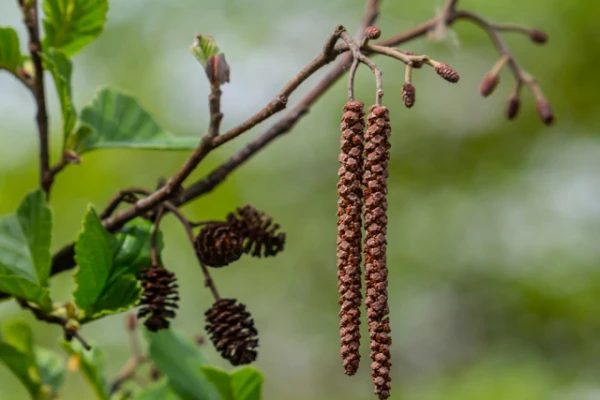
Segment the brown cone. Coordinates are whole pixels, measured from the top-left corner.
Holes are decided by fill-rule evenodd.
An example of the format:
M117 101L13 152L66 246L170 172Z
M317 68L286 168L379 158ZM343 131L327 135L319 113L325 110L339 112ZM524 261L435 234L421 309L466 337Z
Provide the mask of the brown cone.
M363 171L362 153L363 149L364 114L362 102L352 100L345 104L341 125L341 152L339 157L340 165L338 172L340 179L337 186L338 196L338 218L337 257L339 302L341 309L339 313L340 323L341 352L345 374L354 375L359 367L360 357L359 349L360 345L360 308L362 300L361 289L361 233L362 195L361 182Z
M258 333L254 326L254 322L249 312L247 312L243 304L237 304L237 300L233 299L220 299L205 313L207 325L206 330L217 351L234 366L251 363L256 360L257 354L258 340L257 335Z
M223 267L239 259L243 253L243 239L232 225L228 223L213 223L203 228L195 239L195 248L199 258L204 264L213 267Z
M411 108L414 104L416 100L416 90L414 86L410 83L405 83L403 86L401 96L404 104L407 108Z
M382 399L387 399L390 395L390 370L391 366L389 349L391 344L389 320L386 316L389 312L387 287L388 283L387 279L388 275L386 254L387 210L387 185L390 139L389 111L383 106L371 106L367 121L367 130L365 134L365 145L364 149L365 169L363 180L365 205L364 214L365 231L364 254L365 261L366 303L370 339L372 379L375 385L375 393Z
M141 307L138 312L138 318L149 316L144 323L148 330L155 332L159 330L169 328L170 322L167 320L175 317L175 311L178 307L177 303L179 300L175 274L167 270L163 266L155 265L141 272L141 282L144 290L141 299L140 305Z
M457 72L451 67L448 65L444 63L439 63L434 68L437 74L449 82L454 83L458 82L459 80L459 76Z
M227 220L236 231L239 236L244 240L243 253L250 253L254 257L265 257L274 256L283 250L286 237L285 233L278 233L277 230L281 227L277 224L273 224L273 218L260 211L258 211L253 205L248 205L237 209L237 215L231 213L227 216Z

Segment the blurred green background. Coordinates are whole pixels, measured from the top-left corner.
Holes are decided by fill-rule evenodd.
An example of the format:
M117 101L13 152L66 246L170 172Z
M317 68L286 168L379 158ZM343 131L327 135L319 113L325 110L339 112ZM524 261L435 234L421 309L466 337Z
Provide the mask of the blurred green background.
M376 58L384 73L385 104L390 108L393 127L389 198L389 235L390 301L393 341L393 399L418 400L544 399L577 400L600 399L600 177L600 117L598 113L600 42L596 29L600 3L590 0L571 2L552 0L463 0L460 6L499 21L520 23L545 29L551 37L548 45L540 48L518 34L504 35L522 64L537 77L555 109L558 124L548 129L539 122L531 95L527 93L517 122L504 120L504 106L513 83L509 73L503 74L501 86L491 98L483 100L478 93L479 80L498 58L486 35L466 21L455 25L445 40L434 42L422 39L402 47L447 62L462 74L459 85L449 85L426 68L413 74L418 96L415 108L406 111L400 99L404 68L396 61ZM345 377L339 357L335 249L339 121L347 90L341 82L323 98L291 133L278 140L210 194L183 208L191 219L223 218L230 209L249 202L273 215L288 235L287 251L271 260L246 259L213 274L221 293L246 303L259 328L261 346L257 365L266 375L264 399L372 399L367 342L363 340L363 364L356 378ZM223 88L224 129L234 126L269 102L282 85L319 52L326 37L339 22L353 32L363 10L363 0L300 1L252 0L191 1L113 0L105 34L75 58L74 92L78 108L89 101L98 86L112 85L134 94L165 128L182 135L201 135L207 126L207 83L202 69L187 49L197 31L215 36L231 67L231 83ZM102 150L85 155L82 165L69 167L57 179L51 199L55 217L55 250L75 238L88 202L101 209L120 188L134 185L154 188L158 177L173 174L187 154L144 151ZM37 185L37 148L31 95L4 72L0 77L0 214L12 212L24 194ZM178 274L182 294L181 309L173 326L190 334L203 333L203 313L212 302L184 233L172 218L165 219L165 264ZM122 314L85 326L82 334L107 352L107 377L114 377L129 355ZM404 30L432 16L443 1L384 1L379 25L385 36ZM12 302L0 303L0 321L18 317L32 321L39 344L57 349L60 329L35 321ZM198 179L266 128L265 124L211 155L192 176ZM26 399L26 392L4 366L0 365L0 399ZM86 399L94 396L79 374L69 374L61 399ZM25 36L15 1L0 1L0 25L18 26L23 44ZM56 300L69 300L73 284L71 271L55 277L51 291ZM48 83L55 160L60 142L58 105L53 85ZM373 99L374 84L369 71L359 70L358 97L367 103ZM228 368L208 343L203 349L215 364ZM310 88L310 81L291 98L291 104Z

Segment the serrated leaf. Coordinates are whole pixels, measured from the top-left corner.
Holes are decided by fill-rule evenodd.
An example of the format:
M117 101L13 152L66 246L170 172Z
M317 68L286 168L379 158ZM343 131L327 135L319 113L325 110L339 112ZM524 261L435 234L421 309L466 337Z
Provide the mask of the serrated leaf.
M43 41L43 49L47 52L51 47L61 49L66 55L71 56L91 42L102 33L105 22L108 9L108 0L44 0L43 4L43 8L45 15L43 22L45 37Z
M36 347L34 353L36 361L40 374L41 382L43 389L47 389L46 391L53 395L57 394L64 382L66 375L65 362L57 353L40 347Z
M48 51L41 54L45 64L45 68L51 72L56 88L61 108L63 129L63 151L68 149L68 145L70 137L74 130L77 115L75 107L73 102L71 90L72 62L63 52L53 49L49 49Z
M189 138L175 137L161 128L149 113L142 108L136 99L128 95L109 88L103 88L97 93L92 102L81 110L79 122L80 127L76 134L80 140L75 145L74 150L80 154L94 149L105 148L126 148L172 150L188 150L196 148L199 142L199 138Z
M172 389L169 384L167 380L162 381L154 384L148 388L137 394L134 398L134 400L178 400L180 399Z
M75 304L81 309L86 309L94 305L105 288L107 282L113 265L113 245L112 238L103 226L93 207L90 206L83 220L83 228L77 239L75 247L75 259L78 265L78 270L75 276L75 280L77 284L74 294Z
M0 69L5 69L15 74L21 62L20 45L18 36L15 30L9 27L0 27Z
M38 304L46 311L52 307L46 287L50 270L50 248L52 224L52 217L41 191L34 191L26 196L19 206L16 214L3 217L0 221L0 278L0 290L19 298L31 301Z
M104 366L104 357L101 351L97 346L93 346L89 351L84 349L79 342L72 341L74 342L63 342L62 345L67 352L69 354L78 358L78 368L91 386L98 399L103 400L109 400L108 388L103 370Z
M234 400L261 400L261 395L263 379L263 375L256 369L252 367L245 367L235 371L231 375L231 386Z
M33 361L33 352L34 344L33 333L29 325L25 321L19 320L13 320L4 324L2 328L4 342L14 347L19 351L23 353L31 356Z
M103 316L122 312L127 310L134 306L138 301L142 293L143 289L136 277L130 274L119 276L114 282L110 283L94 305L85 311L86 315L85 322L102 317Z
M203 365L209 365L196 344L191 340L172 330L162 330L156 333L146 332L146 337L149 344L149 355L159 370L168 377L170 384L182 399L191 400L219 400L219 395L215 388L209 383L200 370Z
M209 58L214 55L217 55L219 51L219 48L215 40L210 36L203 36L198 34L195 39L190 49L191 52L198 61L206 68L207 63Z
M201 371L207 379L218 391L221 397L221 400L234 400L233 392L231 385L231 377L229 373L225 371L215 367L209 365L205 365L201 367Z

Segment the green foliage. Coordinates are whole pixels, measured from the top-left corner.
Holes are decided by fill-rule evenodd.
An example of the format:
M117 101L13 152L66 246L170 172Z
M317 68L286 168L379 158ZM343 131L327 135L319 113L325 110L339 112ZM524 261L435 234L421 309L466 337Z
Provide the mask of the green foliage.
M105 379L103 370L104 366L104 356L101 350L95 345L90 351L86 350L77 342L63 342L63 347L67 353L74 357L74 364L75 364L91 386L94 392L99 400L109 400L109 395L108 386Z
M180 400L180 399L173 390L170 386L167 380L163 380L155 384L137 394L134 399L137 400Z
M106 20L106 16L108 9L108 0L44 0L43 5L45 16L43 23L45 33L45 37L43 41L43 47L45 51L54 48L62 50L67 56L71 56L75 54L101 34Z
M23 199L15 215L6 216L0 220L0 290L20 298L34 302L45 310L51 309L51 304L47 288L50 269L50 251L52 224L52 215L45 201L44 194L39 190L30 193Z
M116 240L117 244L114 251L114 258L115 270L113 273L113 278L121 274L128 273L138 276L141 270L151 265L151 239L154 226L152 222L139 218L137 218L127 224L114 236ZM160 256L163 246L162 233L158 231L157 242L157 249Z
M49 70L53 76L61 107L63 131L63 151L68 147L69 139L75 126L76 118L76 110L73 103L71 90L72 62L63 52L54 49L50 49L46 52L41 54L45 64L45 68Z
M183 400L219 400L219 396L216 390L208 381L200 370L202 366L209 364L197 346L189 339L171 330L163 330L156 333L147 332L146 337L149 344L149 353L150 357L157 367L168 379L171 386Z
M80 121L75 149L80 154L97 148L130 148L168 150L185 150L194 149L198 144L199 138L181 138L175 137L162 129L156 122L153 117L140 106L136 99L128 95L109 88L103 88L96 95L91 104L84 107L81 112Z
M221 400L260 400L263 380L262 374L254 368L250 367L245 367L237 370L232 373L207 365L201 367L201 371L206 377L217 389L221 396Z
M90 205L83 221L83 228L78 237L76 242L75 253L75 259L79 267L75 277L77 285L74 294L75 303L79 308L84 309L92 307L96 302L106 287L112 266L113 250L113 244L111 236L104 228L94 209Z
M197 35L190 49L193 56L205 67L206 67L208 60L211 56L219 54L219 48L217 44L214 39L210 36L205 37L201 35Z
M142 266L141 262L149 261L150 228L147 224L136 222L131 223L123 233L117 238L112 237L104 228L94 209L90 206L83 222L83 228L76 243L75 252L75 258L79 266L75 279L77 284L74 294L75 303L84 313L83 321L89 321L105 315L118 313L128 309L135 305L142 293L142 289L136 277ZM139 237L133 236L140 233Z
M3 329L4 338L0 345L0 362L4 363L16 376L26 388L34 400L49 400L55 396L64 381L65 374L64 363L55 353L49 350L35 347L33 343L33 334L28 324L22 321L14 321L4 324Z
M19 39L15 30L8 27L0 27L0 69L5 69L16 74L16 71L21 62Z

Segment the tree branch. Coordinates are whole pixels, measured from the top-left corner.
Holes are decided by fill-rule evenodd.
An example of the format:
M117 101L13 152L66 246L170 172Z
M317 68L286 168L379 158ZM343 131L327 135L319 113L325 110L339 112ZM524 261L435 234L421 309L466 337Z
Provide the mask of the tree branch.
M38 129L39 143L40 179L40 186L48 196L53 182L53 174L50 170L49 143L48 138L48 118L47 114L42 60L40 56L42 49L39 32L38 9L37 0L23 1L25 0L18 0L23 16L23 20L27 28L29 39L29 44L28 46L35 72L32 78L31 86L37 107L36 120Z

